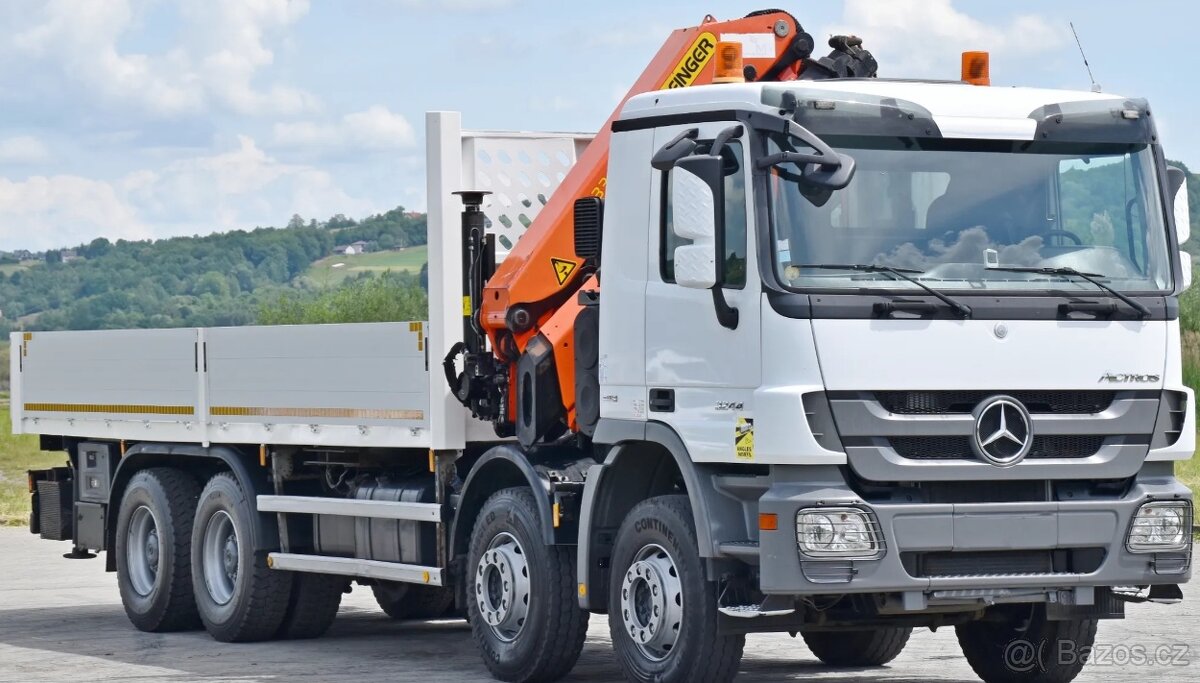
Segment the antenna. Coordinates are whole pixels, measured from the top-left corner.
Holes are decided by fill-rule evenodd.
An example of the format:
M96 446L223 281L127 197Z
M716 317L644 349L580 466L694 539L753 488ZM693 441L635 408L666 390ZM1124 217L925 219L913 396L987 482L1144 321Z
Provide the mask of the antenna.
M1074 26L1073 22L1069 22L1070 27L1075 38L1078 47L1082 57L1090 79L1092 92L1099 93L1102 91L1101 86L1096 81L1077 32Z

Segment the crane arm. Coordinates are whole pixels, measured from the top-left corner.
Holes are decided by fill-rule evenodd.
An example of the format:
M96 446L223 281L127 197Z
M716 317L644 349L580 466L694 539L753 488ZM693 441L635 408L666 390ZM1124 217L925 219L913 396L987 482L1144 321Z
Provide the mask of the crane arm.
M764 10L736 20L719 21L709 16L698 26L674 30L505 259L484 281L480 276L467 293L472 303L466 327L467 342L446 359L447 376L459 399L479 418L492 420L501 436L517 433L524 445L577 428L573 344L575 321L582 308L576 298L581 289L599 290L594 263L579 256L574 241L574 203L583 196L604 199L611 126L629 97L648 92L715 82L717 43L723 40L742 42L746 81L775 81L843 76L875 76L875 61L856 38L840 36L829 42L834 51L827 57L811 61L815 41L791 14L780 10ZM454 379L453 358L457 354L464 355L463 372ZM518 390L534 391L536 400L517 401ZM523 376L530 383L536 375L538 387L519 389ZM487 252L481 241L472 246L476 253ZM484 335L491 351L484 351Z

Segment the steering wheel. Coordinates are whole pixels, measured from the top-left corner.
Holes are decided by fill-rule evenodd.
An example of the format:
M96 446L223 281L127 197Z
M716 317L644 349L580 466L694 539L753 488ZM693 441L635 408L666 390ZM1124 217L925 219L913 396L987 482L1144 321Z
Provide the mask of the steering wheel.
M1084 242L1079 236L1072 232L1065 230L1051 230L1039 234L1038 236L1045 238L1056 237L1064 237L1072 241L1077 246L1083 246Z

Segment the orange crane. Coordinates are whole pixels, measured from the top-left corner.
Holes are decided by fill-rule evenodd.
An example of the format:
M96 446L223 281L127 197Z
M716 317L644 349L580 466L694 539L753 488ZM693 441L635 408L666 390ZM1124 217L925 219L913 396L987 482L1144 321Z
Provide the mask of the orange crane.
M458 399L477 417L492 421L501 436L517 434L524 446L580 429L576 406L575 323L583 307L576 297L582 291L599 293L598 244L580 245L575 237L576 205L580 198L604 199L611 125L626 100L643 92L727 81L780 81L842 77L875 77L877 63L854 36L836 36L829 41L832 52L826 57L813 59L814 39L791 14L781 10L762 10L737 20L719 21L709 14L699 26L674 30L503 263L496 268L485 236L480 193L462 192L468 210L464 214L464 343L456 346L443 362L447 378ZM579 203L585 221L600 222L600 201ZM537 358L523 374L518 365L533 352ZM718 64L731 66L741 61L741 73L730 74ZM463 355L463 370L456 369L457 356Z

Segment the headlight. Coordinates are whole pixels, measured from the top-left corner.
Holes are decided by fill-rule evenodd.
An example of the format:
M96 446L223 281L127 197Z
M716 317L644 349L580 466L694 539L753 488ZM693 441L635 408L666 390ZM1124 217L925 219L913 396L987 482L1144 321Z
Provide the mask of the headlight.
M798 548L804 555L815 558L876 559L882 554L883 545L877 522L871 512L855 508L807 508L799 511L796 519Z
M1130 552L1140 553L1187 550L1190 546L1192 507L1188 501L1158 501L1143 504L1135 515L1132 522L1127 542L1127 548Z

